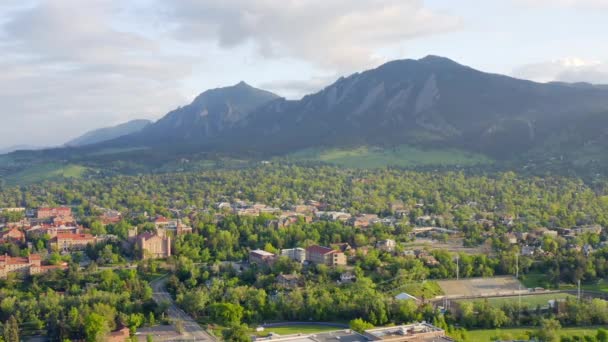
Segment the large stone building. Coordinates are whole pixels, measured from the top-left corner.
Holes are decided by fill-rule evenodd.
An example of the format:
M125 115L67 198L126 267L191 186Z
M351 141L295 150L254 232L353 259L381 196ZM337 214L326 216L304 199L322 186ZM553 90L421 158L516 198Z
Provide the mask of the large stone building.
M49 240L49 248L52 250L62 251L66 251L83 250L87 245L91 244L95 244L104 240L90 234L82 233L61 232L57 232L56 235Z
M140 234L137 238L136 243L142 252L142 256L144 259L151 258L166 258L171 256L171 238L159 232L155 233L149 232Z
M28 257L13 257L5 255L0 256L0 278L6 278L8 275L8 273L15 272L20 272L30 274L36 274L41 273L42 270L41 265L41 259L39 254L33 254Z
M306 260L312 263L317 264L323 264L329 266L346 265L346 258L345 254L339 251L334 250L330 248L316 245L312 245L306 249Z
M71 208L67 207L42 207L37 210L37 218L40 219L47 219L57 217L71 217L72 215Z

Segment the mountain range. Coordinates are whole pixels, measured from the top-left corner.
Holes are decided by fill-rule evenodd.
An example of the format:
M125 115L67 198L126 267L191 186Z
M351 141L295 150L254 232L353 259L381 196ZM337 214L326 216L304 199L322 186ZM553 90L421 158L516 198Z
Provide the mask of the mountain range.
M144 128L152 123L152 121L143 119L136 119L115 126L96 129L88 132L80 136L65 143L65 146L72 147L85 146L107 141L141 131Z
M241 82L233 86L205 91L188 104L170 112L154 123L139 122L138 128L115 137L103 130L91 133L67 145L80 147L49 151L49 155L65 158L74 155L82 156L96 151L141 149L152 155L156 151L170 157L183 157L195 152L264 156L280 155L311 148L347 148L361 146L378 146L388 148L403 145L437 149L452 148L486 155L495 160L507 160L554 156L604 156L608 150L608 87L581 83L540 83L479 71L443 57L428 56L418 60L395 60L373 69L341 78L319 91L297 100L289 100Z

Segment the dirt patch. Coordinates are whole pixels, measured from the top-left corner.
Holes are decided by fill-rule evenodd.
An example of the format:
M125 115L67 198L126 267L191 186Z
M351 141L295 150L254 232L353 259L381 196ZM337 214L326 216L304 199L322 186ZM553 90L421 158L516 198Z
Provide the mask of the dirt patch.
M513 294L517 294L520 289L527 289L518 280L511 276L506 276L504 277L478 278L455 280L442 280L437 282L447 297L462 297L485 296L496 296Z

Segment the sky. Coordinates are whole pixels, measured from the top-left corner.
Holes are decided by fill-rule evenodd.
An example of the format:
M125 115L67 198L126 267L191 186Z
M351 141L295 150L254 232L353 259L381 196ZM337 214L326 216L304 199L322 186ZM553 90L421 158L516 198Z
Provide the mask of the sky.
M242 81L292 99L320 90L340 77L377 66L389 60L423 57L430 54L443 56L480 70L543 82L554 81L608 83L608 0L232 0L46 0L0 0L0 148L16 145L57 146L92 129L118 124L133 119L158 119L170 110L187 103L206 89L232 85Z

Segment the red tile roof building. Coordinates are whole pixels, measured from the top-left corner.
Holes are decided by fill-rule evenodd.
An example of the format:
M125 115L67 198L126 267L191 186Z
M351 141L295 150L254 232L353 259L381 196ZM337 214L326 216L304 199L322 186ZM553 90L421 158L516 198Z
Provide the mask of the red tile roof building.
M38 209L37 214L37 218L40 219L44 219L56 217L71 217L72 215L71 208L67 207L42 207Z
M312 245L306 249L306 259L310 262L316 264L324 264L328 266L346 265L346 258L345 254L339 251L334 250L330 248L316 245Z
M61 268L65 268L65 265L57 266L41 266L41 259L40 255L36 254L32 254L27 257L13 257L6 255L0 256L0 278L6 278L9 273L16 272L24 273L32 275L41 273L46 272L53 269Z
M81 250L85 248L90 244L95 244L103 240L99 238L90 234L82 233L66 233L62 232L57 234L49 241L49 245L52 250L65 251Z
M25 236L24 232L20 229L14 227L2 232L0 232L0 241L6 242L23 243L24 243L26 239Z

